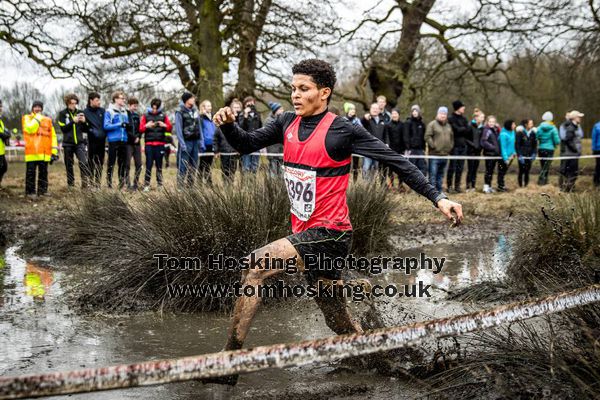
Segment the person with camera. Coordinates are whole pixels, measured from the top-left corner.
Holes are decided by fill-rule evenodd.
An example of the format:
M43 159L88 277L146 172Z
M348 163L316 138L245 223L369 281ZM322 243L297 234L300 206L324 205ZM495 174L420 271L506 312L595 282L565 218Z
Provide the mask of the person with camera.
M126 177L127 169L126 165L127 159L127 149L128 131L130 127L129 119L127 111L125 107L126 100L125 93L121 91L117 91L112 94L112 102L105 111L103 127L106 133L109 146L107 174L107 180L108 188L112 188L112 177L115 161L118 165L119 189L124 189L126 182Z
M64 158L67 176L67 183L69 187L74 187L75 181L73 163L74 165L74 157L77 157L80 172L81 182L81 186L83 189L87 188L90 177L90 171L88 163L87 147L88 141L88 128L83 111L78 109L79 99L76 94L71 93L64 96L64 100L66 108L59 112L57 121L63 134L63 138L62 145L64 153Z
M262 127L262 121L260 115L256 109L255 104L255 98L249 96L244 99L244 110L238 116L238 124L244 131L251 132ZM242 155L242 170L245 172L249 172L256 173L258 169L260 156L258 155L246 154L248 155Z
M175 129L178 140L177 160L178 166L177 184L180 189L186 180L188 187L193 186L198 165L199 152L205 150L203 134L202 133L200 116L195 104L195 96L188 92L186 92L182 95L179 109L175 112Z
M145 142L146 166L144 182L144 191L150 191L151 172L154 164L156 168L156 178L158 188L162 187L162 175L163 159L165 152L165 145L168 135L172 128L169 118L163 111L162 106L162 101L157 98L151 99L150 107L141 119L140 126L140 132L144 134Z
M56 134L53 126L52 119L42 114L44 104L40 101L34 101L32 105L32 113L22 116L22 128L25 140L25 151L26 173L25 187L27 197L33 200L36 196L36 174L37 176L37 196L48 196L48 165L58 159L58 146Z

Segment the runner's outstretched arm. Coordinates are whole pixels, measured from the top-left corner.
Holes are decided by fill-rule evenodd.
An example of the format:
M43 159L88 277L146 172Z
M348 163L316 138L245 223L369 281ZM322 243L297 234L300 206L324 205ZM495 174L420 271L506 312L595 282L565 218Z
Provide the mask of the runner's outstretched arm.
M460 204L448 200L446 196L435 189L415 165L411 163L408 159L392 150L381 141L372 135L361 126L356 125L352 125L353 139L353 153L365 156L382 162L399 175L402 180L410 187L418 193L429 199L449 219L453 220L456 225L460 224L463 218L462 207ZM452 213L456 214L455 218Z
M261 128L250 132L245 131L235 122L232 113L230 116L231 111L227 106L217 112L213 119L216 125L220 127L227 140L236 150L242 154L248 154L274 144L283 143L283 124L284 114L291 114L293 113L285 113L281 115ZM289 115L284 117L289 119Z

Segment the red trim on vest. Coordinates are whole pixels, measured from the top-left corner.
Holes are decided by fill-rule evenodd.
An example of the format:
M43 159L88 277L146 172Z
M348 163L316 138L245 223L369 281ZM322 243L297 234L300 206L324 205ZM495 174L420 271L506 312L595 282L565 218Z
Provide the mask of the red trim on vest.
M340 176L326 177L316 177L315 208L308 221L302 221L293 214L291 215L292 229L294 233L301 232L314 227L322 227L339 230L352 230L346 198L346 192L349 181L349 173ZM319 123L315 129L305 141L299 141L298 133L301 117L296 117L294 121L289 125L284 134L284 146L283 157L284 163L302 164L312 168L336 168L349 165L351 161L351 157L341 161L334 161L327 152L325 144L326 136L336 116L335 114L328 112Z

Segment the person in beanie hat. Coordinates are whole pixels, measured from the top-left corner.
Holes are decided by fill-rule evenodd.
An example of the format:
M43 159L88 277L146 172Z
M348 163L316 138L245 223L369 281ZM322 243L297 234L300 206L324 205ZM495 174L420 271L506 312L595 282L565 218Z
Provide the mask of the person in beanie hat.
M438 108L436 119L428 124L425 135L425 139L427 143L429 155L448 156L453 147L454 143L452 128L447 121L448 108L443 106ZM431 158L429 161L429 180L431 184L435 186L438 191L442 192L443 179L446 165L448 160L441 158Z
M543 122L537 127L536 137L538 144L538 155L540 158L540 163L541 167L538 179L538 185L546 185L548 182L548 176L552 160L544 159L553 157L555 150L560 143L560 138L558 130L553 122L554 118L552 112L548 111L542 115Z
M277 111L283 106L280 103L276 102L268 102L268 105L271 111L272 116L273 115L277 115Z
M425 140L424 138L426 127L422 117L422 113L420 107L414 104L411 108L411 113L405 122L403 130L405 150L405 155L408 156L414 155L419 156L423 156L425 153ZM427 175L427 164L424 158L408 158L426 177Z
M177 160L178 169L177 182L179 188L183 187L184 181L187 182L188 187L191 187L194 183L198 162L199 152L205 150L202 129L202 125L199 113L195 105L195 96L188 92L183 93L179 107L175 114L175 130L178 141Z
M58 159L58 147L56 134L53 126L52 119L42 114L43 104L41 101L34 101L32 105L32 113L22 116L22 128L25 139L26 180L25 181L26 195L31 198L35 198L36 194L36 172L37 174L37 196L47 195L48 183L48 164Z
M454 141L454 146L451 152L451 155L460 156L467 156L467 139L471 137L473 132L468 120L464 116L465 110L465 106L459 99L453 102L454 113L447 119L453 131ZM465 159L459 159L455 160L450 160L447 175L447 186L449 194L453 191L459 193L462 191L460 185L462 174L464 167Z

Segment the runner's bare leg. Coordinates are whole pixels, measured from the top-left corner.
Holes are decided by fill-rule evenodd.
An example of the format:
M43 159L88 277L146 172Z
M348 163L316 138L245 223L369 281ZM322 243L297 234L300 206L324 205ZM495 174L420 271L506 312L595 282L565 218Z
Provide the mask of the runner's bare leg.
M349 310L346 303L346 299L342 297L326 298L315 297L316 302L324 316L327 326L338 335L353 333L364 333L358 322L352 319L350 315Z
M228 339L224 350L234 350L242 348L252 321L262 300L258 295L258 285L262 285L266 279L284 272L283 269L276 270L254 269L243 270L241 285L251 285L255 287L255 296L242 296L237 299L234 308L232 322L228 334ZM271 243L253 252L256 258L262 258L268 253L270 258L278 258L287 259L295 257L299 260L300 258L295 248L288 239L282 238ZM301 260L298 264L301 266Z
M233 312L232 323L228 333L228 339L224 350L236 350L242 348L252 321L262 300L256 295L251 297L243 296L237 299ZM321 298L315 297L316 302L323 314L328 327L337 334L356 333L362 333L363 331L358 322L353 320L350 315L345 298ZM287 239L283 238L269 244L253 252L257 258L265 257L266 253L271 257L287 259L297 257L299 270L304 271L303 263L295 248ZM283 270L252 269L243 271L242 278L242 285L253 285L258 295L258 285L262 285L267 278L280 274ZM337 284L344 284L340 279Z

